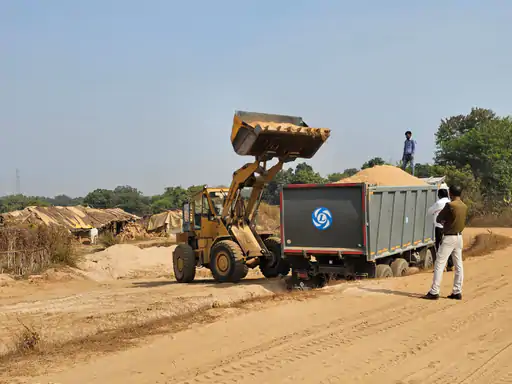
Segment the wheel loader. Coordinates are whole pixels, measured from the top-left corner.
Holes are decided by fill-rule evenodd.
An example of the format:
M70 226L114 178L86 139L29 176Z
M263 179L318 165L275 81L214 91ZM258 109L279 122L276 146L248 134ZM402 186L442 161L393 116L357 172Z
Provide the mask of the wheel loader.
M238 155L255 157L255 161L246 164L234 172L230 188L204 188L184 204L182 211L183 215L183 231L176 236L178 244L173 253L174 274L178 282L187 283L194 281L197 267L205 267L210 269L216 282L238 282L246 276L249 268L259 267L265 277L275 277L288 274L290 268L286 260L281 257L281 245L280 238L270 233L257 233L255 224L264 188L282 168L284 164L299 158L311 159L330 135L330 129L309 127L300 117L240 111L236 111L233 120L231 139L232 147ZM244 188L250 188L250 194L246 200L242 194ZM276 159L275 164L270 166L269 161Z

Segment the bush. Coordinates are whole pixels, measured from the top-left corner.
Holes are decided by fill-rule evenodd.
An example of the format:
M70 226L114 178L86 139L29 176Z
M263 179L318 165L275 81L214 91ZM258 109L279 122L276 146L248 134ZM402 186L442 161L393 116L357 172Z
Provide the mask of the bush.
M0 229L0 272L7 272L22 276L41 272L53 265L63 265L76 266L76 257L75 248L73 242L73 236L64 228L56 226L51 226L41 225L22 228L8 228Z
M115 245L119 243L119 240L110 232L106 232L99 237L99 242L105 246L105 247L109 247Z

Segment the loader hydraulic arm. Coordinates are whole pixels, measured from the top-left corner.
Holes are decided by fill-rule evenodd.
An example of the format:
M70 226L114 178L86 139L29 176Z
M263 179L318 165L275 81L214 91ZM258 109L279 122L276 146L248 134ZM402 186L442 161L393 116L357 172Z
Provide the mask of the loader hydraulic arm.
M257 158L253 163L248 163L234 172L232 182L224 201L222 216L226 220L227 224L240 220L247 221L253 221L256 205L260 201L264 186L274 179L277 173L282 169L283 165L288 159L284 158L280 158L278 162L269 169L267 169L267 161L261 161ZM241 200L241 192L244 187L252 187L250 198L245 208L242 216L239 216L240 210L236 209Z

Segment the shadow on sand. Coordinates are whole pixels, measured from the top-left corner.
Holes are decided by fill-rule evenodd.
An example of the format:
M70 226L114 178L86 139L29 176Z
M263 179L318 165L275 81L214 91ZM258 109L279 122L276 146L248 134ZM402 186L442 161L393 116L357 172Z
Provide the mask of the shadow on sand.
M273 279L261 278L253 278L249 279L243 280L237 283L217 283L211 279L197 279L192 282L186 284L193 285L208 285L214 288L224 288L232 286L243 286L258 285L263 286L267 289L274 291L276 285L281 285L285 286L285 282L281 279L277 278ZM150 288L173 285L177 285L182 284L174 280L157 280L153 281L147 281L133 282L131 287L138 288Z
M364 287L359 287L359 289L365 291L373 293L379 293L383 294L400 296L414 298L421 298L425 295L423 294L412 293L408 292L398 291L387 289L370 288Z

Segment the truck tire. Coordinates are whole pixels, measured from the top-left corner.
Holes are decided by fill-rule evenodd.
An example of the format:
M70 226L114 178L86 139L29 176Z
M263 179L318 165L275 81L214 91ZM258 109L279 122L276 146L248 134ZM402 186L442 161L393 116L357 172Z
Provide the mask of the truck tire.
M405 259L401 258L396 258L391 264L391 269L394 277L398 277L405 276L407 273L409 269L409 264Z
M224 240L217 243L212 247L210 257L210 269L214 278L218 282L238 282L246 276L248 272L248 267L244 263L242 251L238 244L231 240Z
M421 260L421 265L422 269L427 269L425 270L431 269L434 265L434 255L435 249L432 247L425 250L425 254L423 260Z
M393 272L390 266L386 264L378 264L376 267L376 278L380 279L381 278L389 278L393 277Z
M260 260L260 270L263 275L267 278L272 278L276 277L280 275L288 275L290 269L290 265L286 260L281 258L281 243L279 238L275 237L270 237L266 239L265 238L264 243L267 248L274 256L271 258L262 257Z
M180 283L189 283L193 281L195 277L196 271L196 259L194 251L190 245L186 244L178 244L173 253L173 267L174 273L176 280Z

